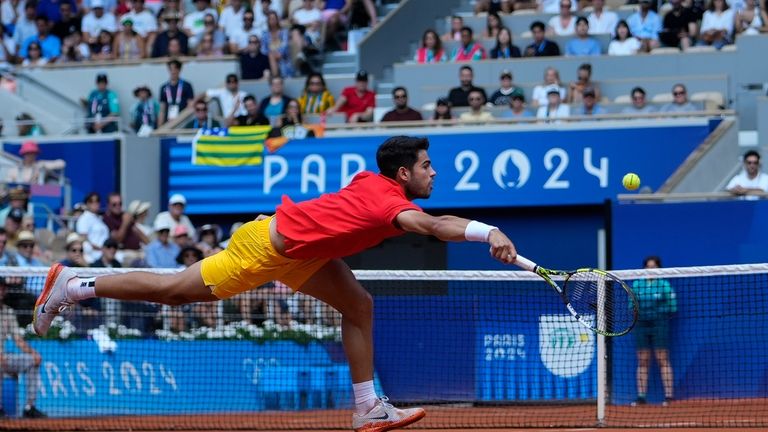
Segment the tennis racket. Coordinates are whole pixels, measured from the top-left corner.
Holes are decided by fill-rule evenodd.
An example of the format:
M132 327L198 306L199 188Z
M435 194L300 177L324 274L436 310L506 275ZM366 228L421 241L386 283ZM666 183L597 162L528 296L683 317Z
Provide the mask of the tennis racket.
M583 268L572 271L549 270L522 256L517 255L515 264L524 269L536 273L542 278L558 293L568 310L578 322L596 333L612 337L621 336L629 333L635 324L638 316L639 305L636 296L626 283L611 273L597 269ZM562 288L554 281L553 277L564 278Z

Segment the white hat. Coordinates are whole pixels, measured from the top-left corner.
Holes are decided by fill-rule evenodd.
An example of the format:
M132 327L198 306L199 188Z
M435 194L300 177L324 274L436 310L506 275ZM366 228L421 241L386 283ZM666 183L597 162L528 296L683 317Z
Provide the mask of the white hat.
M35 242L35 238L34 234L30 231L26 230L19 232L17 238L17 244L23 242Z
M169 205L178 204L186 205L186 198L181 194L176 193L171 196L168 203Z
M78 233L74 233L74 232L67 235L65 244L68 246L73 243L79 241L83 241L81 237Z
M154 228L155 231L168 230L170 231L172 227L169 221L168 221L164 218L155 219Z

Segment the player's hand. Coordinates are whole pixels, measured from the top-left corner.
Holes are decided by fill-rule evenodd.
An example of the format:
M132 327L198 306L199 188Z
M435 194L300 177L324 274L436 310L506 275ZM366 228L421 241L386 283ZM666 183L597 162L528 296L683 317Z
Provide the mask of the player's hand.
M268 217L272 217L270 215L260 214L253 220L257 221L261 221L270 218Z
M508 264L514 263L517 255L517 253L514 245L508 237L504 233L497 229L495 229L490 232L488 241L490 245L490 253L494 258L503 263Z

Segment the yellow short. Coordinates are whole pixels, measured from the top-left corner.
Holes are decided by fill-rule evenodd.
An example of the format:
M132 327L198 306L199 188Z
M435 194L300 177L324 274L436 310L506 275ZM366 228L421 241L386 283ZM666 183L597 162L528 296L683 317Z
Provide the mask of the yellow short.
M269 227L273 217L264 220L248 222L235 232L225 250L204 259L201 264L201 274L205 284L212 287L212 292L217 298L224 299L251 290L270 281L278 280L297 291L310 277L329 261L328 259L291 259L279 254L269 240Z

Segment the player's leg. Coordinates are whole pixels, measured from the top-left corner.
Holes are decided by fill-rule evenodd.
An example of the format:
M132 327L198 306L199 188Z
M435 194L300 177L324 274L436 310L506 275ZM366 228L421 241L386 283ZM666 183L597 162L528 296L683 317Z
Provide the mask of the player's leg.
M645 403L646 399L648 382L648 371L650 359L650 349L645 348L637 349L637 355L638 363L636 379L637 381L637 390L638 394L636 403L640 404Z
M673 372L669 356L669 351L665 348L657 348L655 351L655 357L658 363L660 369L661 375L665 398L665 403L669 403L673 398Z

